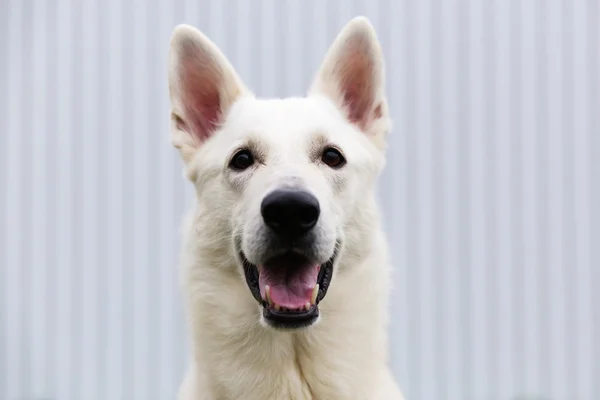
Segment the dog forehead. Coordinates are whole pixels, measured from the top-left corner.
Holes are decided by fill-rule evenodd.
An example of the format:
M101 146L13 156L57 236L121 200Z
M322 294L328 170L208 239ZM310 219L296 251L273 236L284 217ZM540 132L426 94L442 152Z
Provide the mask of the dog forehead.
M239 138L249 135L258 136L280 145L289 144L297 145L299 141L316 133L331 134L343 128L344 121L337 109L327 102L317 98L292 98L281 99L265 99L247 98L239 100L232 108L227 119L226 128L235 134ZM287 139L282 141L282 136Z

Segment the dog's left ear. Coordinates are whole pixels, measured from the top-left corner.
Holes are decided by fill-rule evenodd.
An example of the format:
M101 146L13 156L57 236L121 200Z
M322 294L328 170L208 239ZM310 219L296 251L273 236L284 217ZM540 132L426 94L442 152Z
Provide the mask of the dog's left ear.
M371 138L380 148L384 147L386 136L391 127L391 123L385 94L384 63L381 49L374 28L366 17L355 17L341 31L329 49L309 91L309 95L324 95L334 102L344 113L348 120L353 123L363 132Z

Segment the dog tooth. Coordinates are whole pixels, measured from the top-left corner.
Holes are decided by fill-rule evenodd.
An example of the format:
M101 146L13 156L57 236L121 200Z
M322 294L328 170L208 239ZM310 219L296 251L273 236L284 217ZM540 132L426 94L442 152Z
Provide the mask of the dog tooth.
M305 306L304 307L304 308L307 312L310 308L311 306L311 303L310 302L306 302Z
M316 300L318 295L319 288L319 284L316 284L313 290L311 298L311 304L314 305L316 304Z
M280 311L281 308L280 305L279 305L275 303L274 305L274 309L277 311Z
M267 303L270 305L272 304L270 294L270 287L271 286L267 285L265 287L265 295Z

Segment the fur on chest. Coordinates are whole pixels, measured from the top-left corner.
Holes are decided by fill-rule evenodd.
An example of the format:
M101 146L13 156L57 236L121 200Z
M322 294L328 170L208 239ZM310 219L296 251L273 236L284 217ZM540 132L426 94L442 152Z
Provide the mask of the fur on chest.
M237 347L230 345L220 350L204 351L197 355L197 363L201 364L205 379L217 399L288 399L292 400L327 399L363 399L367 397L374 380L373 366L365 357L365 349L351 349L343 347L344 339L324 341L308 337L299 338L292 335L279 337L266 334L261 339L245 342L242 338Z

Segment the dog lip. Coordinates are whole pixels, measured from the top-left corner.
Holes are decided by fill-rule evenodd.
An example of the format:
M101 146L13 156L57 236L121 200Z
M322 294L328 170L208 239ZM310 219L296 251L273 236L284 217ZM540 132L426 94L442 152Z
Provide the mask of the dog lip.
M239 255L241 259L245 277L247 285L249 288L253 296L259 303L262 302L260 291L259 282L259 275L258 268L247 259L242 251L239 251Z
M302 312L292 312L278 311L264 305L263 314L264 317L272 327L279 329L296 329L309 326L317 320L319 313L318 305L316 305L311 307L308 311Z

